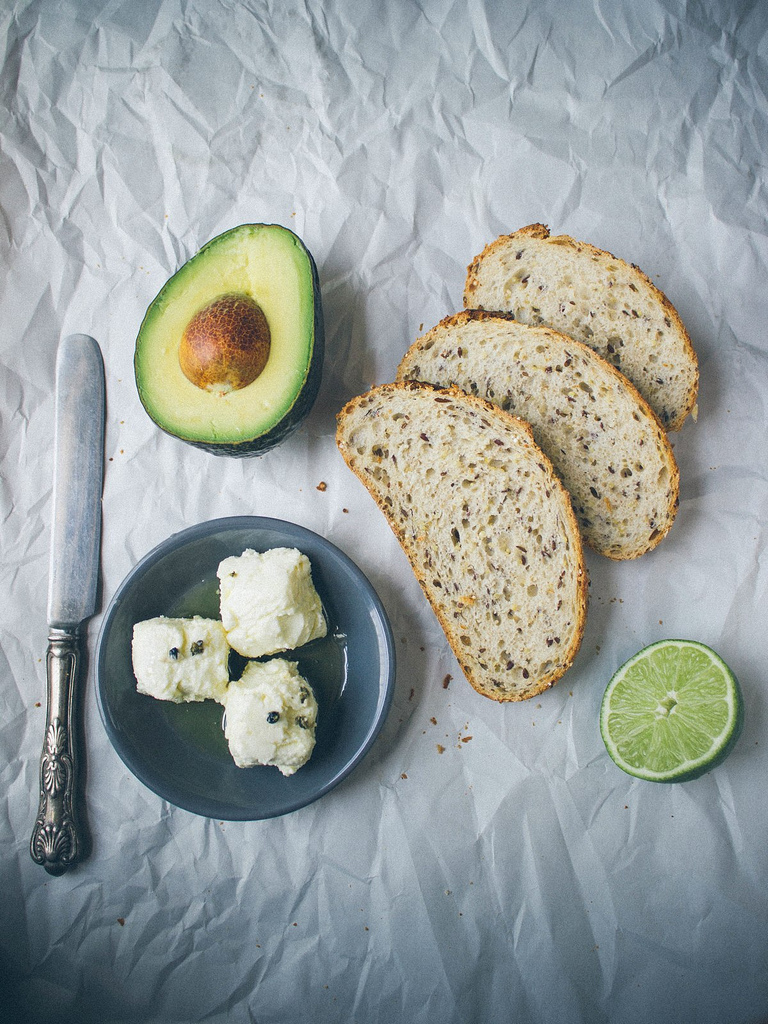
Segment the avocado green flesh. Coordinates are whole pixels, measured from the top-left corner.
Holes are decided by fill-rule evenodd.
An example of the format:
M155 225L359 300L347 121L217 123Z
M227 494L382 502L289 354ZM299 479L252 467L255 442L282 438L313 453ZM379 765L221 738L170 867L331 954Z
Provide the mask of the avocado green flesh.
M308 412L317 391L323 351L322 316L316 270L310 254L295 234L277 225L242 225L211 240L168 281L147 310L136 344L135 373L140 398L149 415L165 431L192 444L226 454L249 454L268 449L289 433ZM179 363L179 347L186 325L199 310L223 294L235 292L248 295L261 307L269 324L271 336L270 356L262 373L249 386L223 394L199 389L184 376Z

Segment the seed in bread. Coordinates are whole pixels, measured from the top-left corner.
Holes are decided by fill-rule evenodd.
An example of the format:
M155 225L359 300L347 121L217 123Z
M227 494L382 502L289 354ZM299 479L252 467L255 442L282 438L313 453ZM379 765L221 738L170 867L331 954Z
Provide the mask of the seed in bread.
M572 664L584 632L587 580L580 535L568 494L533 439L530 425L484 400L457 389L439 389L417 382L399 382L379 386L348 403L338 415L337 443L343 457L379 505L402 546L470 684L483 695L501 702L528 699L555 683Z
M654 548L666 534L674 521L679 501L679 474L669 440L653 411L626 378L588 347L550 328L525 326L509 315L466 310L446 318L412 345L398 368L398 380L422 380L441 387L456 386L487 399L531 423L535 441L548 456L569 493L585 540L596 551L614 559L632 559Z
M677 430L695 407L698 389L698 363L690 338L674 306L642 271L605 251L565 235L551 236L546 226L535 223L491 242L468 266L463 306L512 313L518 321L534 325L545 324L586 344L619 369L632 382L658 416L666 430Z

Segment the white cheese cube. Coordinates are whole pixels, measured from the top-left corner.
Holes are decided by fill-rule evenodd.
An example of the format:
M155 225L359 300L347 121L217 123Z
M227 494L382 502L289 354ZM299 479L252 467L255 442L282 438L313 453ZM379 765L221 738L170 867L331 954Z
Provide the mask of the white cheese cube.
M220 600L221 616L229 644L244 657L254 658L295 649L327 634L327 626L320 599L312 581L309 558L296 549L281 547L259 553L248 548L242 555L228 557L220 563L217 573L220 583Z
M186 701L221 700L228 686L228 663L229 649L221 622L196 616L191 618L170 618L160 616L134 624L132 643L132 657L138 692L160 699L178 703Z
M230 684L223 702L225 706L224 730L234 762L240 767L259 765L276 766L283 775L290 776L309 759L315 745L315 729L318 709L315 697L309 684L300 674L296 663L278 658L263 663L251 661L246 667L241 678Z

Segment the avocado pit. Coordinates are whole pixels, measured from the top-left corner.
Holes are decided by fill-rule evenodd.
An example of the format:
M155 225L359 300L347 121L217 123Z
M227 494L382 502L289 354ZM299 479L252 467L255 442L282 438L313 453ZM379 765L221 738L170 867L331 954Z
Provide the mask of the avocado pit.
M264 312L255 300L246 294L228 293L218 297L206 305L195 314L185 328L179 347L179 364L186 378L197 387L206 391L223 394L246 387L258 378L264 369L269 358L271 343L270 329Z

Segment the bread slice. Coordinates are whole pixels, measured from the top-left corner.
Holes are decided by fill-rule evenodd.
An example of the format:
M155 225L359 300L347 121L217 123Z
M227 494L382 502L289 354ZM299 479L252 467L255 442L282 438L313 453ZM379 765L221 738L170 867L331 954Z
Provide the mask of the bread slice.
M637 268L607 252L565 235L550 236L547 226L535 223L491 243L469 264L464 293L464 307L510 312L522 323L548 325L588 345L619 369L631 381L655 411L666 430L677 430L695 407L698 389L698 363L693 347L679 315L664 294Z
M586 610L587 579L580 536L569 498L546 457L534 443L529 425L486 401L455 389L438 389L414 381L384 384L349 402L337 416L337 444L345 460L376 500L401 544L470 684L481 694L501 702L528 699L555 683L572 663L582 639Z
M672 526L679 504L679 474L669 439L651 408L621 373L586 346L549 328L522 325L511 316L480 311L466 311L447 317L413 344L399 365L397 379L425 381L441 387L456 386L487 399L531 423L534 440L548 456L570 496L584 539L595 551L614 559L633 559L655 547Z

